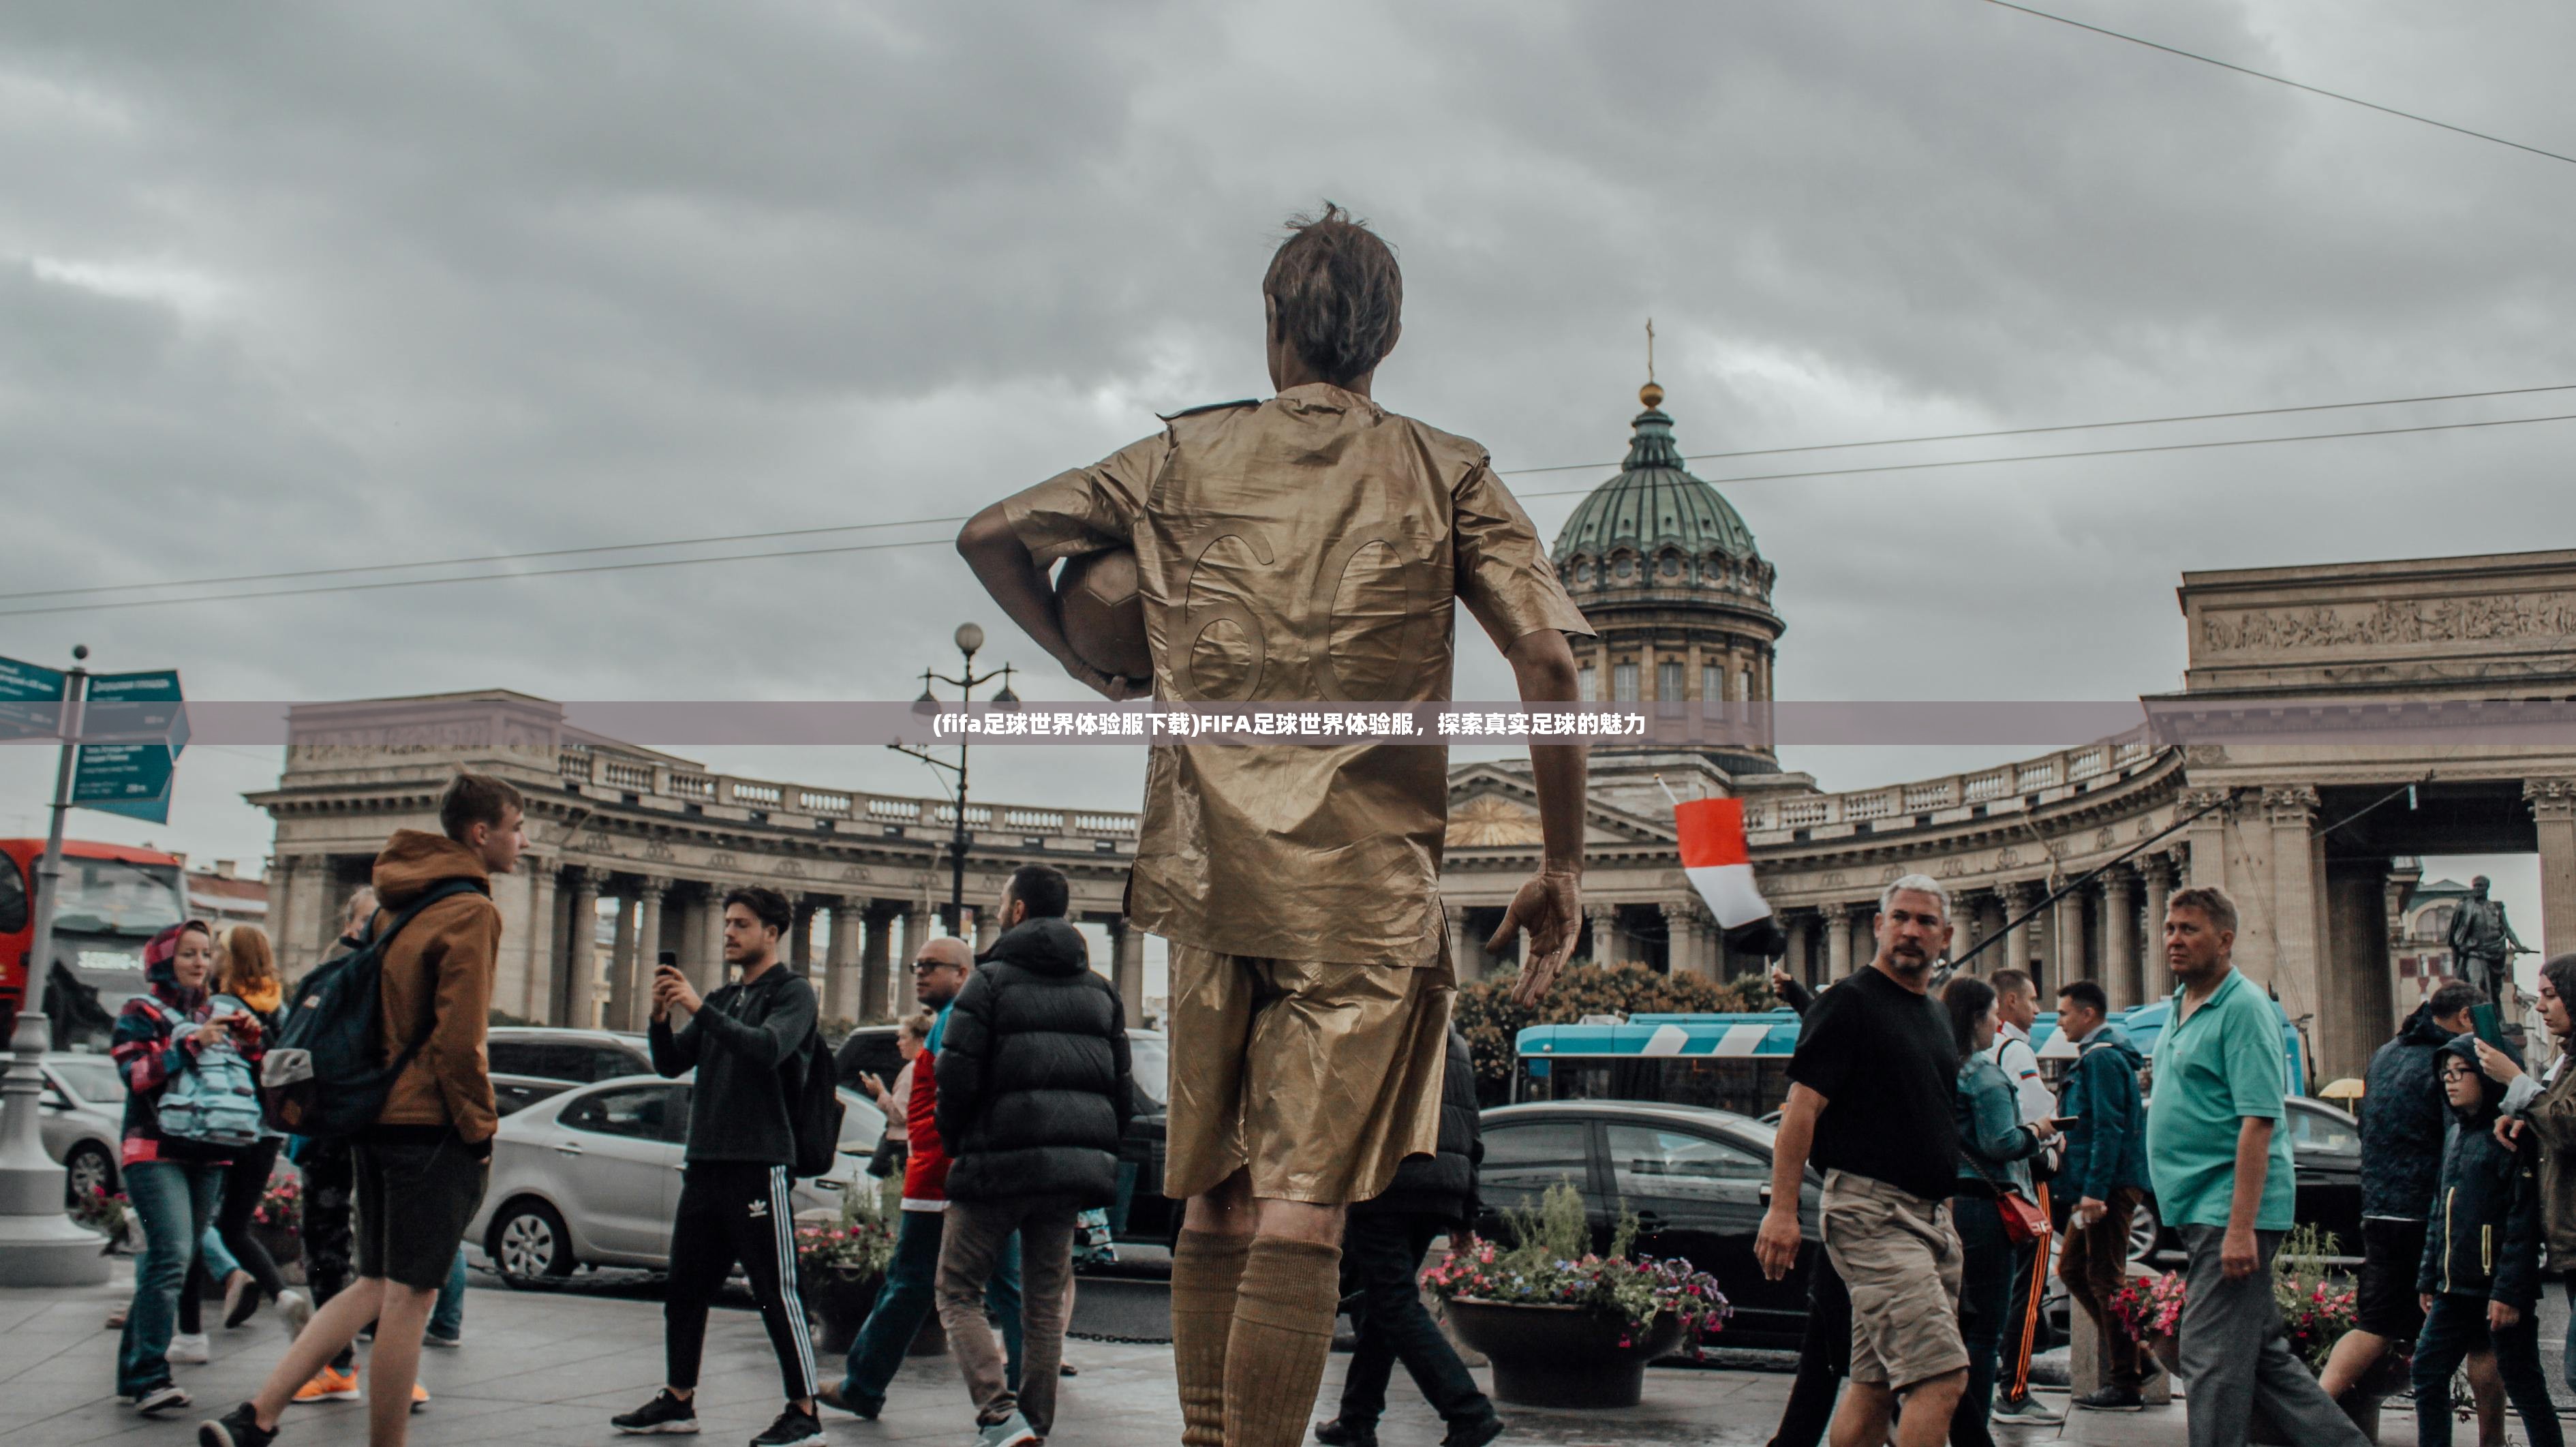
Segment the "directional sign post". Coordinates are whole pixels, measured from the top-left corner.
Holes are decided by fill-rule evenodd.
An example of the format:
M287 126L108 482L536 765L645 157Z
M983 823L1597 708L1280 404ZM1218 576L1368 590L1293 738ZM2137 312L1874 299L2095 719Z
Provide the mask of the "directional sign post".
M184 719L179 678L175 669L142 673L96 675L89 678L83 715L82 739L70 802L75 805L166 824L176 756L184 746Z
M62 741L47 848L37 872L32 946L25 959L26 998L8 1045L16 1061L0 1085L0 1286L96 1285L105 1280L105 1265L92 1234L71 1222L63 1211L64 1173L43 1150L37 1120L42 1080L38 1063L51 1039L43 1006L46 977L51 961L52 922L60 875L64 820L73 792L78 714L88 676L79 666L65 673L0 658L0 728L21 728L21 736L58 736ZM86 658L86 648L74 649L75 660Z

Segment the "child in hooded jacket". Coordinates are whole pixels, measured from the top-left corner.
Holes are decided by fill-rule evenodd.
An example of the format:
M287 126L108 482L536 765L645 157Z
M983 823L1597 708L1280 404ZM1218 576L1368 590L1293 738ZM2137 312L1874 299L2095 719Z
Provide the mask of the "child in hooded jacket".
M2447 1447L2452 1438L2451 1380L2469 1351L2491 1342L2504 1385L2534 1447L2563 1447L2563 1437L2540 1362L2536 1313L2539 1284L2540 1199L2534 1145L2526 1136L2516 1148L2500 1144L2493 1134L2504 1090L2478 1069L2473 1036L2459 1035L2436 1055L2441 1088L2451 1113L2436 1194L2430 1205L2425 1252L2418 1282L2426 1317L2412 1360L2419 1447Z

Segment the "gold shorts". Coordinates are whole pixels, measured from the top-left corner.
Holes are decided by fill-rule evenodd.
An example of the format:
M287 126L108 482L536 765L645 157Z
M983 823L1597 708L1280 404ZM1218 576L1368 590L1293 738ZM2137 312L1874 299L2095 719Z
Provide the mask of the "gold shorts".
M1176 1199L1203 1194L1248 1165L1255 1197L1339 1205L1372 1198L1386 1190L1404 1156L1435 1151L1454 978L1443 951L1416 968L1266 959L1220 954L1175 942L1169 946L1169 1105L1164 1193Z

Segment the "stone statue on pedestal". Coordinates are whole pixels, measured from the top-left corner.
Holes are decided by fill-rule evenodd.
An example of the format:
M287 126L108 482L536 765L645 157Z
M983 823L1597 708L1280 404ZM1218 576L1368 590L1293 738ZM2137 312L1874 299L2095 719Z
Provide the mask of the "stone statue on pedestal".
M2489 898L2490 880L2483 875L2473 878L2470 895L2457 906L2449 928L2448 944L2453 956L2453 976L2483 990L2491 1002L2506 1003L2505 989L2512 984L2510 962L2514 954L2531 952L2514 934L2502 902Z

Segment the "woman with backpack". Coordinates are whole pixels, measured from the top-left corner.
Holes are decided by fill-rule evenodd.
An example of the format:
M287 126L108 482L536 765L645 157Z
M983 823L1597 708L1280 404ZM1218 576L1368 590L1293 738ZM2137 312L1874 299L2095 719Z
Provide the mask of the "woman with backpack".
M280 1302L294 1318L292 1292L265 1246L249 1227L265 1195L284 1137L263 1129L259 1141L235 1154L223 1173L223 1185L215 1224L222 1246L238 1263L242 1273L226 1279L224 1327L237 1328L255 1314L264 1300ZM256 925L235 924L224 931L218 943L212 991L217 1012L243 1011L256 1019L261 1040L273 1038L284 998L268 936Z
M264 1036L256 1017L237 1008L218 1016L208 987L217 953L209 925L191 920L164 930L145 946L147 994L128 1000L116 1023L111 1054L127 1087L120 1164L128 1198L143 1227L146 1249L137 1264L135 1295L120 1337L117 1391L146 1415L189 1405L192 1398L173 1381L167 1357L180 1291L192 1279L198 1240L214 1217L224 1168L239 1149L257 1139L258 1103L250 1089Z

